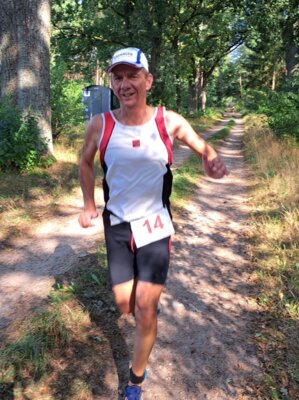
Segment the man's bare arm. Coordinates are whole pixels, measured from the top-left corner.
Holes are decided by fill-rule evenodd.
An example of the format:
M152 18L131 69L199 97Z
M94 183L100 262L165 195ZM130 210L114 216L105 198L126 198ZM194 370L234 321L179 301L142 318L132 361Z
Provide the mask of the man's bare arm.
M79 175L80 183L83 195L84 208L79 217L79 222L81 226L85 228L91 226L91 220L97 217L96 207L94 197L94 187L95 183L94 168L94 159L98 148L98 144L102 128L102 119L99 115L95 115L90 121L86 129L86 135L80 162Z

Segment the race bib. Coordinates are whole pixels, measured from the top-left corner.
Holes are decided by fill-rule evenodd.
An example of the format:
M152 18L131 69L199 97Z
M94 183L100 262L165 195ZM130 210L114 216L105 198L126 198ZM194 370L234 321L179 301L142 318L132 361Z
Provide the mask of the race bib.
M163 208L157 212L150 215L144 218L134 221L130 223L132 231L137 248L141 247L169 236L175 233L173 225L167 209Z

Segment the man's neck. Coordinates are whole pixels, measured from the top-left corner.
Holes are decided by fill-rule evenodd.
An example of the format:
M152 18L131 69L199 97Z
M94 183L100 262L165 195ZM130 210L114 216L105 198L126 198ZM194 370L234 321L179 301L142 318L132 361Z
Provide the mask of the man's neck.
M117 120L124 125L134 126L141 125L142 125L149 121L152 117L154 113L154 108L150 106L146 105L144 107L128 108L122 107L119 109L114 111L114 114Z

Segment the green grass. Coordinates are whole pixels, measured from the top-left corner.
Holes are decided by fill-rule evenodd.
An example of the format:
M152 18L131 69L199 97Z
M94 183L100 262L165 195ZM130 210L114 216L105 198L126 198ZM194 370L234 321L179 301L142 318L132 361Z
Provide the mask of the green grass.
M171 201L176 204L184 202L194 193L197 187L198 176L203 173L202 170L201 161L199 157L193 154L182 164L182 165L173 172L173 186L172 190Z
M210 138L208 142L213 145L215 145L219 144L219 142L223 141L229 134L231 130L235 123L236 122L232 119L230 119L226 126L218 131Z
M12 379L17 380L28 374L34 378L39 377L45 373L49 360L51 351L56 347L66 345L68 338L68 333L61 314L57 309L44 311L33 319L28 330L19 340L14 343L8 344L3 349L0 354L0 365L1 375L0 382L3 383Z

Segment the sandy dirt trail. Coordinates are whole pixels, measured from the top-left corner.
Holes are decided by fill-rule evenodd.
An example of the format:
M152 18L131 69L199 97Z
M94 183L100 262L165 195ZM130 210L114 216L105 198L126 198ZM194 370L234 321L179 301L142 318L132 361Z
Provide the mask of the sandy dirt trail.
M186 206L175 215L176 234L173 243L172 257L167 285L161 297L162 312L158 320L158 337L149 361L148 376L143 385L143 400L257 400L257 390L262 385L262 374L254 341L255 330L259 309L254 299L256 296L255 289L250 282L250 265L248 260L245 233L249 207L247 199L250 185L249 173L244 166L241 144L243 129L241 119L236 119L236 123L220 152L231 172L229 176L219 182L206 177L200 180L196 193ZM104 393L95 395L94 400L116 399L117 395L116 388L117 382L127 376L129 357L121 355L121 349L129 356L133 345L135 319L131 316L116 321L114 338L108 331L105 335L110 343L110 355L106 355L105 360L108 365L104 373L105 378L100 389ZM97 323L103 325L98 318Z
M68 200L68 204L58 207L57 216L49 221L42 221L39 225L26 235L11 239L10 246L5 248L1 248L0 255L0 339L14 330L14 324L18 321L25 318L30 311L36 309L47 297L55 281L55 276L65 273L77 264L81 257L94 253L103 229L102 222L100 216L95 222L95 226L88 229L81 229L78 223L78 216L82 208L82 195L79 186ZM174 169L190 155L189 148L181 145L174 151ZM204 137L210 136L228 122L228 116L217 125L201 135ZM102 188L96 188L95 196L100 214L103 204Z
M258 308L253 298L255 289L249 284L249 263L246 256L246 243L243 235L248 214L247 195L249 184L248 173L244 166L241 148L242 127L241 120L237 119L236 124L220 153L231 171L230 175L219 182L206 177L199 184L197 193L180 214L180 219L176 221L176 233L173 245L172 259L168 282L161 299L162 313L159 319L159 332L158 339L150 359L148 378L144 384L144 400L173 400L196 400L257 399L253 388L261 379L261 373L253 341L253 323L257 318Z
M244 167L241 143L243 130L241 120L236 117L236 124L220 152L232 174L220 181L204 178L199 183L197 192L175 219L176 234L174 239L171 265L167 285L161 299L162 313L159 318L159 334L149 362L148 377L144 385L144 400L197 400L256 399L253 388L260 378L261 373L253 341L253 323L257 319L258 308L254 300L254 290L249 281L249 262L246 256L246 241L243 235L249 210L247 200L249 185L248 172ZM39 306L47 296L54 282L55 276L67 271L88 253L93 253L102 230L100 219L94 228L83 230L78 225L77 220L82 204L79 188L67 207L60 209L60 215L47 223L42 223L31 236L15 240L11 247L4 250L0 256L0 328L3 333L9 333L16 318L26 317L31 309ZM120 321L119 329L126 334L128 349L132 344L132 335L128 335L133 329L132 321ZM190 155L190 151L181 145L174 153L175 167ZM116 397L115 371L111 372L114 377L109 383L109 396L95 396L95 400L106 400ZM222 127L209 130L209 136ZM103 197L98 189L97 198Z

